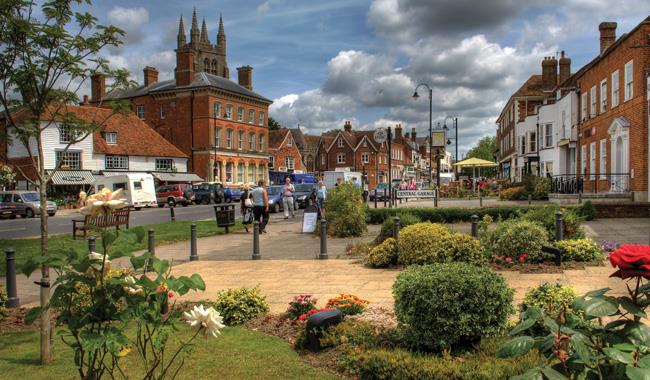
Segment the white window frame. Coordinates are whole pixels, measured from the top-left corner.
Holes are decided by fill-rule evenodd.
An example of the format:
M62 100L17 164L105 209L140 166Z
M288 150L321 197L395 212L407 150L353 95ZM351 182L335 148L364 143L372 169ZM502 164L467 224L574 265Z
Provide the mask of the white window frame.
M65 151L61 150L55 152L55 161L57 166L61 160L69 162L67 165L69 169L73 169L80 170L82 165L82 152L78 150L69 150ZM68 164L72 161L73 165ZM66 166L65 164L60 166ZM61 156L66 155L63 157Z
M166 172L168 171L172 171L174 166L173 163L173 159L167 158L156 158L155 161L155 171L162 171Z
M293 145L293 141L291 136L288 136L287 141L287 147L292 147Z
M64 144L66 144L74 142L74 134L71 130L69 126L58 125L59 135L59 143Z
M597 91L596 86L592 86L590 90L590 118L594 118L596 116L597 108L597 100L596 95L597 97Z
M288 170L294 170L295 168L295 161L294 157L288 156L286 157L285 158L285 166L286 166Z
M275 156L271 155L269 157L269 167L274 167L274 157Z
M345 157L345 153L341 152L337 154L337 164L342 164L346 163Z
M118 170L129 170L129 157L126 155L105 155L105 169Z
M265 122L265 112L261 111L258 114L258 125L264 126Z
M253 125L255 116L255 111L253 109L249 109L248 114L248 123Z
M526 153L526 136L520 136L520 145L519 150L522 155Z
M222 113L221 107L221 103L219 102L214 102L213 107L213 117L216 118L222 118L222 116L221 111Z
M344 147L344 143L343 138L339 138L337 144L337 145L339 148L343 148Z
M256 143L256 137L255 133L249 133L249 150L251 151L255 151Z
M587 147L586 145L582 145L581 148L581 164L579 176L584 176L586 172L587 154Z
M226 132L226 148L228 149L232 149L233 130L234 129L227 129Z
M588 119L587 111L588 103L587 95L589 95L585 92L581 94L581 120L585 120Z
M365 153L365 152L361 154L361 160L362 164L368 164L369 162L369 153Z
M553 146L553 124L551 123L546 123L544 126L544 147L549 148Z
M242 122L244 121L244 107L238 107L238 117L237 121Z
M633 98L633 60L631 60L625 64L625 73L624 71L625 77L624 98L624 102L625 102Z
M603 113L607 111L607 93L608 95L607 88L607 79L603 79L600 83L600 112Z
M325 154L321 154L321 165L326 165L326 156Z
M611 80L611 108L618 106L619 102L620 77L620 73L618 69L616 71L612 73Z
M597 156L596 151L596 142L591 142L589 146L589 151L590 155L589 160L589 179L591 180L595 180L596 176L595 177L596 165Z
M532 131L528 133L528 153L536 152L537 150L537 143L538 143L537 139L536 132Z
M145 106L143 105L136 105L136 114L139 119L144 120L145 118Z
M243 150L244 142L244 138L245 134L243 130L239 130L238 133L238 146L238 150Z
M221 146L222 128L221 127L217 127L215 130L215 146L218 148L222 147Z
M259 150L260 152L264 152L265 146L265 136L262 134L260 134L259 137Z
M116 145L117 143L117 133L115 132L105 132L104 134L104 138L106 142L106 144L111 145Z
M606 179L606 174L607 168L606 170L607 160L607 143L606 139L601 139L600 142L600 179Z
M231 120L232 120L233 112L233 108L232 104L226 104L225 118Z

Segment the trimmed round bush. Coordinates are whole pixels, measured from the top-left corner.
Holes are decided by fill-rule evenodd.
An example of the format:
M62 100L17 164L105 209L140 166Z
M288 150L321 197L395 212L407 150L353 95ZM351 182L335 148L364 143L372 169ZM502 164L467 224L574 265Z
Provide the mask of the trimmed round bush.
M522 216L522 219L537 223L543 226L546 230L550 240L555 240L556 228L556 213L561 210L563 214L563 231L565 239L575 239L584 237L584 233L581 227L582 218L580 217L575 209L562 209L558 206L554 205L548 205L546 206L533 208Z
M398 254L397 247L397 241L392 238L388 238L380 244L371 249L369 253L366 258L366 265L367 265L373 268L385 268L389 266L397 263Z
M250 288L243 287L241 288L224 290L219 292L216 300L213 306L221 315L225 324L229 326L239 325L268 312L269 308L266 298L258 287Z
M400 231L399 242L398 241L399 251L398 262L403 265L426 264L460 261L477 265L481 264L485 261L484 248L481 242L468 235L453 233L448 230L445 226L438 224L433 224L428 223L420 223L409 226Z
M393 227L394 223L392 217L388 217L382 224L382 228L377 240L378 243L382 242L386 239L393 236ZM411 225L416 224L421 222L421 218L411 213L404 213L399 215L400 219L400 228L404 228Z
M603 250L594 242L590 239L587 238L583 239L578 239L557 241L555 245L562 253L562 260L572 261L589 262L603 260Z
M544 227L537 223L526 220L509 220L500 223L495 229L489 232L485 239L488 243L488 249L492 256L502 256L509 257L515 260L523 253L527 253L530 262L541 262L545 260L545 255L542 251L542 247L549 244L548 234Z
M553 284L545 283L535 288L533 288L527 291L523 300L519 307L522 312L526 310L530 307L535 306L543 309L551 316L556 317L559 311L563 309L567 310L570 309L574 300L578 295L573 288L559 284L560 283Z
M404 338L408 345L417 350L434 351L469 347L479 342L482 337L495 335L504 331L510 314L514 312L512 304L514 290L508 288L506 281L502 276L486 267L479 267L464 263L446 263L410 267L398 275L393 287L396 316L404 332Z

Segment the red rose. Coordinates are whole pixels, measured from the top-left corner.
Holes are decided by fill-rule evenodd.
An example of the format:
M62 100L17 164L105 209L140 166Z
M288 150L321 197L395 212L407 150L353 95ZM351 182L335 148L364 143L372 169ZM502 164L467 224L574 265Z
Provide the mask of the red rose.
M650 270L650 246L637 244L624 244L610 254L610 262L613 267L617 267L620 269L643 269Z

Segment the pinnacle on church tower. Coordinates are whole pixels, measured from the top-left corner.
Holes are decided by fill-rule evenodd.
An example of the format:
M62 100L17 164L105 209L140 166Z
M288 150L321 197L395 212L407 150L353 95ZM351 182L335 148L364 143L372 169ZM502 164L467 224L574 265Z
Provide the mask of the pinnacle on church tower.
M194 7L193 14L191 30L190 34L191 34L191 43L194 47L199 42L200 34L198 26L198 22L196 13L196 9Z
M219 26L217 36L217 48L219 52L219 54L226 55L226 38L225 31L222 18L222 16L220 13Z
M203 18L202 23L201 33L200 37L200 41L206 43L210 43L208 35L208 33L205 18Z
M178 43L177 48L181 48L186 45L187 42L184 28L184 24L182 14L180 17L178 35L177 40L178 38Z

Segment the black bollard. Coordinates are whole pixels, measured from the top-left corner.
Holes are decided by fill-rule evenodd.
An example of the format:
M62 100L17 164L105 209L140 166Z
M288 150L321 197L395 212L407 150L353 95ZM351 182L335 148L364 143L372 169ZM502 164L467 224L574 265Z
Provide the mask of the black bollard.
M96 252L96 238L95 236L91 236L89 237L88 238L88 246L89 252Z
M478 238L478 223L479 217L476 215L472 215L471 218L471 236L475 238Z
M191 224L190 249L190 261L195 261L199 260L199 257L197 251L197 245L196 228L196 224Z
M16 273L15 258L15 250L12 248L5 248L6 260L6 289L8 298L5 304L5 308L15 308L19 307L19 299L17 296Z
M479 189L479 193L478 191L479 199L479 207L482 208L483 206L482 194L480 188Z
M388 189L384 188L383 193L383 198L384 208L386 208L387 204L387 190Z
M319 259L328 259L327 244L327 222L325 219L321 219L320 226L321 229L320 234L320 250Z
M394 216L393 219L393 224L392 237L396 240L398 239L400 227L400 220L399 216Z
M377 190L375 187L374 192L374 207L376 210L377 206Z
M259 237L260 229L259 225L259 221L254 221L253 224L253 249L252 260L260 260L261 258L260 250Z
M563 216L562 212L558 211L555 215L556 215L556 240L558 241L563 240Z
M170 204L169 210L170 208L170 213L171 221L174 222L176 221L175 214L175 210L174 206L171 206Z
M145 268L145 271L151 271L153 270L152 266L153 258L155 255L155 234L154 230L150 228L149 230L148 228L148 249L147 249L150 254L151 259L149 259Z
M530 194L528 194L528 204L531 205L532 203L532 195Z

